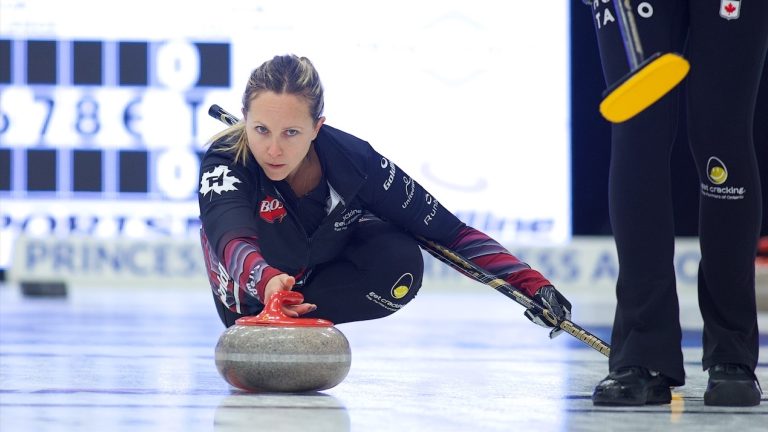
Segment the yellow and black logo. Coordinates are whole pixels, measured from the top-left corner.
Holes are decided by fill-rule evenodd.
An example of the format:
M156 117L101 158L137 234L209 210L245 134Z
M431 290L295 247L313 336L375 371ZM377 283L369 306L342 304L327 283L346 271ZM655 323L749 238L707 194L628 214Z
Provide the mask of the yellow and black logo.
M401 299L407 295L412 285L413 281L413 276L409 273L404 273L393 286L391 290L391 296L396 299Z
M707 176L710 182L716 185L724 184L728 177L728 173L727 169L725 165L721 160L716 157L710 157L707 163Z

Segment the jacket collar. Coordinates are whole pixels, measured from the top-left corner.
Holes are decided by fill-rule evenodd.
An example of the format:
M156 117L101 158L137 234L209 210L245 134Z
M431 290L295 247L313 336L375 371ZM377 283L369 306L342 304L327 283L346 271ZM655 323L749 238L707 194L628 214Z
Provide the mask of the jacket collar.
M360 145L361 141L347 134L327 125L323 125L315 141L315 149L318 154L323 165L324 174L331 188L332 199L334 192L338 195L343 203L349 203L361 188L367 178L363 161L368 159L367 146Z

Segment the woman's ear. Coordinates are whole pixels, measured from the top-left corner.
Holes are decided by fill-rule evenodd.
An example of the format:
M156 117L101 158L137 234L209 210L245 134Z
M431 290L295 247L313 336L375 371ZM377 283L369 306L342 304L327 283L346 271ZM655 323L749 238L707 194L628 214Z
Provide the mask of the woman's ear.
M322 125L323 125L326 118L322 116L316 121L316 124L314 128L314 135L313 140L314 140L319 132L320 129Z

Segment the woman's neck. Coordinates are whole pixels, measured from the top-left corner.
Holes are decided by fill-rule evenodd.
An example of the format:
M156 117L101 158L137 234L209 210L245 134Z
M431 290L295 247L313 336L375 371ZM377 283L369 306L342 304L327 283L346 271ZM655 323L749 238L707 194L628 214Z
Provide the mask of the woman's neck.
M294 174L290 178L286 178L286 180L297 197L303 197L316 187L319 183L322 176L322 169L317 154L314 149L314 144L312 144L306 156Z

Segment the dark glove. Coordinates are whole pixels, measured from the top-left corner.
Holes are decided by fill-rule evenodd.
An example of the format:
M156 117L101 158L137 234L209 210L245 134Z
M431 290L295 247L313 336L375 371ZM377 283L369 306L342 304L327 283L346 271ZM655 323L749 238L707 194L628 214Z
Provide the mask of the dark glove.
M534 300L545 307L549 312L560 320L570 320L571 316L571 303L551 285L547 285L540 288L534 296ZM535 323L544 327L553 328L549 335L551 339L558 336L564 331L561 328L557 327L547 318L543 312L536 314L532 309L528 309L523 313L528 319Z

